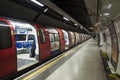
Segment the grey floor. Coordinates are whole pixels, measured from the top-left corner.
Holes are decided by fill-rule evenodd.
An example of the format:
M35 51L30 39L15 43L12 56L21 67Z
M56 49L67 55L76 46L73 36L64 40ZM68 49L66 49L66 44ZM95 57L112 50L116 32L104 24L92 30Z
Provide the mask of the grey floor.
M18 54L17 57L17 66L18 70L21 68L26 66L26 67L30 66L30 62L31 64L36 62L37 60L36 61L35 57L29 57L29 53L21 53L23 54Z
M99 49L98 49L96 41L95 41L91 39L92 40L88 40L90 41L88 42L77 51L77 53L73 56L61 66L56 70L49 76L45 79L48 80L105 80L104 71L104 69L100 58Z

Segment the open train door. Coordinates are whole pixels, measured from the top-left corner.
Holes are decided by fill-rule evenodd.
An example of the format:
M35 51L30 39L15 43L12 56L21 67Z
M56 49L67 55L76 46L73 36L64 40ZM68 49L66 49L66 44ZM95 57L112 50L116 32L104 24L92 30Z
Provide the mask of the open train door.
M50 57L50 43L49 34L45 27L40 26L38 25L34 25L38 33L38 37L39 45L40 49L39 50L40 54L39 52L39 58L41 61L45 60Z
M15 40L14 42L13 28L11 24L10 24L8 20L1 18L0 19L0 78L6 75L17 71L16 53Z

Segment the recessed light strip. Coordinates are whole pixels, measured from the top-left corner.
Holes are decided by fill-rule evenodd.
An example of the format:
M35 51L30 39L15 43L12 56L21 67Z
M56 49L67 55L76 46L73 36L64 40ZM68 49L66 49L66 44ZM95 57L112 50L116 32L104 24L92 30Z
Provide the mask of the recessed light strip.
M63 17L64 20L69 21L69 19L65 17Z
M103 13L103 15L108 16L111 14L109 13Z
M113 4L109 4L107 8L110 9L112 5Z
M44 5L36 0L29 0L31 1L38 5L43 7Z
M75 23L74 25L77 26L79 25Z

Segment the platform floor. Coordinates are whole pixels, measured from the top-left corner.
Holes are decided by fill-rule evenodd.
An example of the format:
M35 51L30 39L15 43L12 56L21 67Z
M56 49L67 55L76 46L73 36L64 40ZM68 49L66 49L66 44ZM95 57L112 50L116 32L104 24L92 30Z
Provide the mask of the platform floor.
M105 77L105 75L103 65L100 57L99 50L98 45L97 47L97 42L94 40L92 39L90 40L78 50L76 54L74 55L61 66L57 69L49 76L45 79L48 80L106 80Z
M25 68L31 65L36 62L37 62L36 58L34 57L29 57L30 55L30 53L21 53L23 54L18 54L17 57L17 69L20 70L24 67Z

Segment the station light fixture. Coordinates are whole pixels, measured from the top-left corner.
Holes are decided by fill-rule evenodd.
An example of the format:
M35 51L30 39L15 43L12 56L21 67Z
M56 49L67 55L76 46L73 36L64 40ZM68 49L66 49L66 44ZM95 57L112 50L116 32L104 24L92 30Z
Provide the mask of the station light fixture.
M112 5L113 4L108 4L107 8L110 9Z
M79 25L75 23L74 25L77 26Z
M83 29L82 25L81 27L80 25L80 29Z
M36 4L43 7L45 5L41 3L36 0L29 0Z
M45 14L48 10L48 8L47 8L44 10Z
M69 19L65 17L63 17L64 20L69 21Z
M112 4L107 4L103 7L106 9L110 9L112 6Z
M102 14L100 14L100 17L102 17Z
M103 13L104 16L109 16L111 14L109 13Z
M101 23L100 22L96 22L94 26L96 27L100 25Z
M89 29L93 30L94 28L93 27L89 27Z

